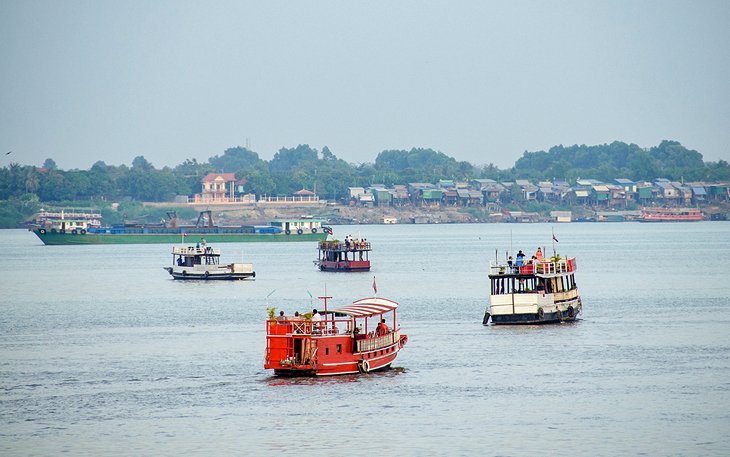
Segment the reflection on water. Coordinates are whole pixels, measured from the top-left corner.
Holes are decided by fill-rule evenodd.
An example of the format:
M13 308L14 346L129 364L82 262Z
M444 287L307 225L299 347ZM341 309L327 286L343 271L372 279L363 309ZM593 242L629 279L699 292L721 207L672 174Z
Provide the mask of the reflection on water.
M335 232L366 232L374 247L370 274L324 274L311 265L317 249L315 243L230 243L225 250L254 263L258 278L252 282L190 283L172 280L162 268L168 262L169 245L43 247L28 231L0 231L3 299L0 303L0 406L4 419L0 455L210 454L215 455L334 455L390 452L407 455L728 455L730 421L730 318L725 269L706 267L706 259L730 256L730 222L685 224L567 224L556 227L558 253L576 255L584 314L578 322L536 326L482 326L488 295L487 266L496 249L534 250L539 245L550 246L551 225L530 224L335 227ZM409 340L390 370L360 375L314 378L280 378L263 369L266 305L291 314L320 306L308 295L333 295L332 308L372 295L373 275L377 276L378 295L400 302L397 318Z

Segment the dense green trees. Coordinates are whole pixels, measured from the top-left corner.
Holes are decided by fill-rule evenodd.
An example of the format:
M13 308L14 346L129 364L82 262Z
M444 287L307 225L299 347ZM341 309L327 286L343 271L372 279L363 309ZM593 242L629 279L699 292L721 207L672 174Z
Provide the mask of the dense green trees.
M618 177L650 181L658 177L689 181L730 181L730 165L725 161L705 163L700 153L686 148L676 141L662 141L659 145L648 148L616 141L610 144L594 145L555 146L548 151L525 152L512 169L501 170L492 164L478 167L432 149L386 150L377 155L374 163L350 164L339 158L326 146L320 151L305 144L279 150L269 162L262 160L256 152L242 147L229 148L202 164L191 158L173 168L156 169L144 156L135 157L130 167L124 165L114 166L98 160L89 170L59 170L53 158L46 159L42 168L12 163L0 169L0 200L19 202L10 212L31 206L36 202L83 201L170 201L177 195L189 195L200 191L202 178L210 172L228 172L245 181L244 191L261 195L289 195L303 188L314 190L325 199L337 200L347 196L347 187L377 184L393 185L414 182L435 182L441 179L464 180L472 178L488 178L503 182L518 179L542 180L592 178L609 182Z

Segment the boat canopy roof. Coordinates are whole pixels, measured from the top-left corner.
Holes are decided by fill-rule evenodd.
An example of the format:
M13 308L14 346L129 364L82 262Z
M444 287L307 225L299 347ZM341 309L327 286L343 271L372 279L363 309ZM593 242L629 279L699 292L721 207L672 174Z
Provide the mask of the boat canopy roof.
M388 299L382 298L366 298L354 302L350 305L338 309L332 310L332 312L345 314L355 317L368 317L395 310L398 307L398 303Z

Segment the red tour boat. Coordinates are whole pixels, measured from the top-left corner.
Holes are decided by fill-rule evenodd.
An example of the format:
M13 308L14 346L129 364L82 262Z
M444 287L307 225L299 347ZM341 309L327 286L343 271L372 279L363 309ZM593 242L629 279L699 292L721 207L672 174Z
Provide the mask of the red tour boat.
M318 258L314 263L323 271L370 271L370 266L369 253L371 250L371 245L367 240L347 239L344 243L337 240L327 241L320 241L318 247Z
M350 305L332 310L327 310L327 297L318 297L324 300L324 312L312 314L310 318L281 316L277 319L269 319L266 323L267 342L264 368L274 370L274 375L305 376L318 376L363 373L387 368L393 363L399 351L407 343L407 335L401 334L396 318L397 302L382 298L367 298L356 301Z

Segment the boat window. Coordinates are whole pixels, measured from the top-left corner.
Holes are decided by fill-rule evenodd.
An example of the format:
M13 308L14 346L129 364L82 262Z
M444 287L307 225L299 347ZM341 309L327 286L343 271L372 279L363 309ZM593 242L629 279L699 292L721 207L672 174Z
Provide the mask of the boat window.
M342 346L341 344L337 344L336 347L336 351L337 353L341 353L342 351Z
M329 353L329 349L327 346L325 349L325 355L328 355Z

